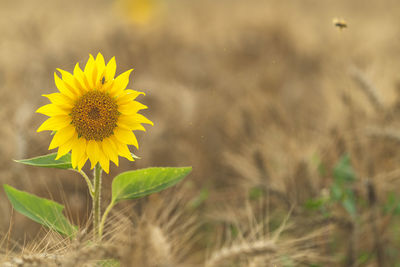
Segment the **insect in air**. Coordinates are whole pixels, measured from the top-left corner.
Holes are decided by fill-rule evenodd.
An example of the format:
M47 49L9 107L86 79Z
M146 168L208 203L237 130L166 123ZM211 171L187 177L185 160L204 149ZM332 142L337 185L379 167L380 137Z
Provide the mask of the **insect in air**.
M105 82L105 77L103 77L101 81L102 84L106 83Z
M347 23L346 21L342 19L334 18L333 21L334 26L339 28L341 30L348 27Z

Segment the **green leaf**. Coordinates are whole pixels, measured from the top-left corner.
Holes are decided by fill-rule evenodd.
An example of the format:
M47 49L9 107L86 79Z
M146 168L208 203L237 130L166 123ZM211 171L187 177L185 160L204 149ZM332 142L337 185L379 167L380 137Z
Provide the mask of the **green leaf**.
M189 207L195 209L199 207L208 199L209 195L209 190L205 188L203 188L199 194L191 200L188 204Z
M55 160L57 153L54 153L46 155L32 158L28 159L16 160L14 161L28 165L40 167L56 168L61 169L73 169L71 162L71 157L70 153L68 153L57 160Z
M361 264L365 264L371 259L373 255L370 252L366 251L362 251L358 257L358 259L357 264L358 262L361 266Z
M320 198L310 198L312 199L308 199L304 204L304 207L309 210L318 210L322 208L326 204L327 200L328 199Z
M115 259L104 259L106 260L101 260L96 263L96 266L103 267L120 267L121 265L120 266L120 261Z
M259 199L264 195L264 191L262 187L258 186L254 186L256 187L252 187L249 191L249 196L250 200L255 200Z
M232 238L236 238L238 236L239 232L239 230L237 226L233 224L230 224L229 227L230 227L231 235Z
M354 217L355 215L356 217L356 206L354 201L355 200L349 197L346 197L342 202L343 207L344 207L349 214Z
M64 235L68 236L72 236L76 232L77 228L69 223L65 217L62 212L64 206L60 204L50 200L42 198L36 196L23 191L18 190L8 185L4 184L4 189L14 209L24 215L31 219Z
M326 172L326 168L324 164L318 155L319 154L314 154L311 159L312 163L317 167L318 172L320 176L325 176Z
M384 203L383 207L383 211L385 215L391 213L395 215L399 215L400 213L400 202L398 198L396 196L394 192L390 192L388 195L386 203Z
M112 183L112 202L116 203L122 200L139 198L165 189L176 184L192 171L192 167L186 167L177 168L169 167L155 167L153 168L148 168L125 172L120 174L115 177Z
M334 183L333 185L332 183L331 190L331 198L332 200L337 201L341 200L343 196L343 191L341 187L336 183Z
M356 176L351 164L349 155L345 154L347 155L342 156L339 161L334 168L333 173L333 175L336 181L341 183L344 182L352 182L356 180Z

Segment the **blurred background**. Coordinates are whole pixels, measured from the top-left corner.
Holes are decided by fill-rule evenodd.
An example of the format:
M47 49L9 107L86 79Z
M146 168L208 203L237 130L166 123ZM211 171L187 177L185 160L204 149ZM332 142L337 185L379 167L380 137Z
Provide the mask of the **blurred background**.
M52 74L58 68L72 72L75 62L85 65L89 54L102 53L107 61L115 55L117 62L117 74L134 67L129 88L146 92L139 100L150 107L142 112L154 122L154 127L147 127L147 133L138 133L140 149L134 153L142 158L133 163L123 160L105 176L104 199L108 199L111 179L121 171L152 166L193 166L193 172L178 189L172 189L127 209L137 217L159 205L163 207L179 194L183 198L179 212L193 219L194 238L190 243L171 241L182 240L179 234L166 233L167 221L156 219L172 249L168 266L201 266L205 262L210 266L400 266L400 97L400 3L393 0L376 1L258 0L187 1L183 0L122 0L108 1L0 0L0 182L65 204L68 216L83 228L89 216L90 202L85 183L79 175L65 171L34 168L17 164L13 160L46 154L51 139L50 132L35 133L46 117L34 112L48 101L40 95L56 92ZM19 251L27 244L35 244L43 231L40 226L12 211L4 192L0 189L0 233L7 238L2 247ZM256 242L272 242L275 249L268 252ZM347 28L335 27L334 18L346 21ZM191 247L187 254L175 254L184 247ZM167 227L179 227L179 221ZM171 215L179 208L170 208Z

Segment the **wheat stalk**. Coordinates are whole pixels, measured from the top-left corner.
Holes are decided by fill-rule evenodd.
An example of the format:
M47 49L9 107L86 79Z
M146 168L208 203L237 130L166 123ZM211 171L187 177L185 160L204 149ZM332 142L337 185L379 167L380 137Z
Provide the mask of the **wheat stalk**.
M270 253L274 253L278 250L274 242L267 240L261 240L250 243L246 243L223 248L215 252L206 263L206 267L220 266L221 263L231 260L235 259L241 256L245 256L250 257L262 254Z
M355 67L351 67L349 71L352 78L356 81L360 88L365 94L373 105L376 110L381 112L384 108L384 106L379 96L378 95L378 90L362 71Z

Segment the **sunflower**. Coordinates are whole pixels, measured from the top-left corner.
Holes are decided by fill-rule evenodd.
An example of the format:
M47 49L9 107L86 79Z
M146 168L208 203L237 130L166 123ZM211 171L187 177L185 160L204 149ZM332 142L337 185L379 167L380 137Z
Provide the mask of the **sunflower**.
M99 53L95 59L91 54L83 71L78 64L76 64L72 74L66 71L57 68L63 78L54 73L55 84L60 92L44 95L52 103L40 107L36 112L50 117L38 128L38 132L48 130L53 131L54 135L49 147L50 150L58 147L57 159L71 151L71 161L74 168L81 170L89 158L92 169L98 162L104 171L108 173L110 160L118 166L118 156L126 157L130 162L134 160L128 146L133 144L138 150L138 142L132 130L145 130L142 124L153 124L150 120L137 112L148 107L134 100L143 92L126 89L132 69L121 74L115 78L116 62L114 56L106 65L103 56Z
M131 21L137 24L145 25L149 23L155 16L159 7L159 1L153 0L119 0L115 1L116 7L120 9Z

